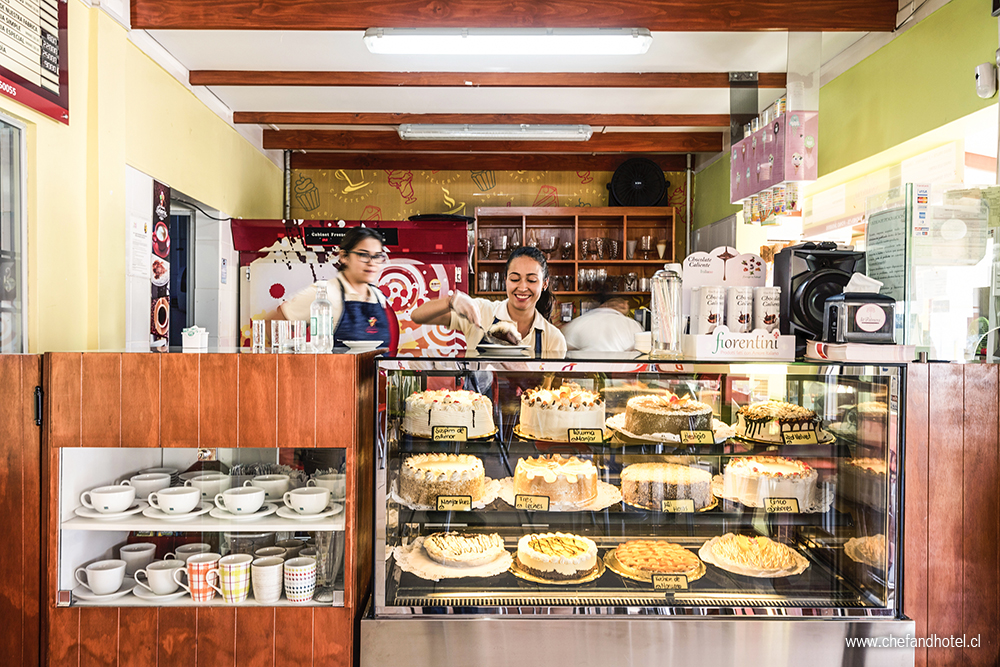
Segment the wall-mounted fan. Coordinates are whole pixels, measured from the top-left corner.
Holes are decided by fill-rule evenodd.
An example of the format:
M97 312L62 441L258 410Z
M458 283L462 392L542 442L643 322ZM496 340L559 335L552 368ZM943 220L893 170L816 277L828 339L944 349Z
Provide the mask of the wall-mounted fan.
M656 163L646 158L629 158L616 169L608 186L609 192L609 201L611 206L643 207L660 205L666 198L669 182L665 180L664 172Z

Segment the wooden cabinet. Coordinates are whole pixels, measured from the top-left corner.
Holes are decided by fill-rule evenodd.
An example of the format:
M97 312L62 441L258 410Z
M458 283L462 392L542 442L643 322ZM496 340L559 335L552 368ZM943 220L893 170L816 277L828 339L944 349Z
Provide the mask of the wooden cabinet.
M477 245L474 256L473 292L479 296L502 295L504 290L482 289L480 278L483 271L491 278L495 272L503 279L506 257L512 248L515 238L520 245L529 245L534 238L542 250L555 246L549 258L550 286L556 294L568 296L594 294L600 291L598 285L590 283L586 273L581 277L580 271L603 269L606 273L605 286L620 294L643 296L649 292L625 289L625 280L629 273L636 273L636 279L648 278L666 263L681 255L675 243L675 209L671 207L490 207L476 209L476 229ZM651 250L646 254L640 249L642 237L652 238ZM636 241L636 250L631 260L627 255L629 241ZM478 239L489 239L491 248L488 257ZM591 239L604 239L600 253ZM657 243L665 243L663 258L658 255ZM499 249L506 235L508 247L506 251ZM587 253L583 254L582 241L588 241ZM612 241L617 245L617 251L612 257ZM562 246L569 242L571 246L565 254Z

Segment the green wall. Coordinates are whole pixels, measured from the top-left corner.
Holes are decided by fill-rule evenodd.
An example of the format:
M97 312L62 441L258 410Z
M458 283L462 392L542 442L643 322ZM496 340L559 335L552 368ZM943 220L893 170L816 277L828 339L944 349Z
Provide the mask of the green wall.
M693 199L692 210L692 228L696 229L706 226L733 214L742 207L730 204L730 180L729 176L731 159L728 152L707 168L695 174L693 179L692 194Z

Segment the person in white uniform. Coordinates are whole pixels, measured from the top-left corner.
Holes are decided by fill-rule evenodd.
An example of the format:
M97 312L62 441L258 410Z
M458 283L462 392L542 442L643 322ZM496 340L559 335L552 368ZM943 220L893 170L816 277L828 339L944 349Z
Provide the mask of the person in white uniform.
M600 305L563 326L562 331L569 349L585 351L629 351L634 349L635 334L642 332L642 327L633 319L627 316L628 304L624 298L610 294L603 294Z

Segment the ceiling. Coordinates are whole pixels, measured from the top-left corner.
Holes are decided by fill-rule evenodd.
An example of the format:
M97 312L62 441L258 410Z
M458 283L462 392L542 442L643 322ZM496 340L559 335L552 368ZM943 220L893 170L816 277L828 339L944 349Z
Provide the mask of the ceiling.
M827 62L870 31L888 31L895 27L897 0L645 0L553 0L549 2L470 2L466 0L256 0L132 0L132 28L145 30L188 70L191 86L205 86L234 112L234 122L263 125L266 149L293 150L293 167L428 168L612 169L628 155L643 154L669 170L683 168L686 154L709 155L722 151L729 124L730 98L728 71L759 72L758 108L763 109L784 92L789 28L823 32L821 62ZM653 33L653 43L646 55L613 57L412 57L371 55L361 40L366 27L646 27ZM399 140L394 129L403 122L495 123L588 123L596 132L590 142L432 142Z

